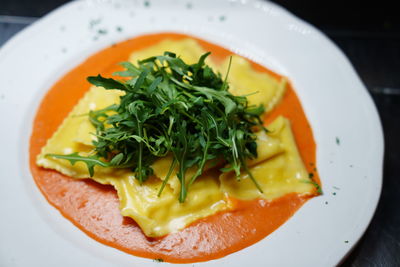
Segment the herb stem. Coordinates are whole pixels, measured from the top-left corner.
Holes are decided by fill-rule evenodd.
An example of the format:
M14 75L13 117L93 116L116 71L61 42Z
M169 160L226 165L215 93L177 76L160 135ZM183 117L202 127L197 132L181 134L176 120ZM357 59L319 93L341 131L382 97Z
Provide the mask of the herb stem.
M174 157L168 171L167 175L163 181L163 182L159 191L157 195L159 197L160 197L164 189L164 188L168 182L173 170L175 169L176 163L177 161L175 157Z
M139 184L142 185L143 181L142 161L143 151L143 141L139 141L139 147L138 154L139 152L138 161L138 168ZM141 124L138 119L138 133L139 137L142 137L142 128Z

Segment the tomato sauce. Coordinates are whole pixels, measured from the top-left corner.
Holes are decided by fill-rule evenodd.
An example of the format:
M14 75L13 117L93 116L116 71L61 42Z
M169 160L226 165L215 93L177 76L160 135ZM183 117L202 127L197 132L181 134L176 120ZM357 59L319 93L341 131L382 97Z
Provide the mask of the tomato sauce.
M295 194L290 194L270 202L263 200L242 201L236 200L237 209L218 213L193 223L181 231L159 238L150 238L145 236L138 225L131 219L120 215L118 197L113 187L99 184L90 180L82 180L72 179L55 171L38 167L34 161L42 148L74 106L90 87L85 77L100 74L110 77L113 72L122 69L117 64L128 59L133 51L140 50L167 38L176 40L189 37L197 40L206 51L211 51L213 59L218 62L229 56L232 52L218 46L191 36L173 33L161 33L137 37L111 46L93 55L69 72L50 89L42 101L35 117L30 143L30 166L33 177L37 185L50 204L59 210L61 214L92 238L104 244L137 256L177 263L190 263L217 259L249 246L269 235L292 216L310 197L302 197ZM314 173L314 179L319 182L315 168L316 147L311 128L295 93L290 85L283 100L265 120L267 124L279 115L283 115L291 120L296 141L308 171ZM266 72L278 77L278 75L256 63L251 63L256 70Z

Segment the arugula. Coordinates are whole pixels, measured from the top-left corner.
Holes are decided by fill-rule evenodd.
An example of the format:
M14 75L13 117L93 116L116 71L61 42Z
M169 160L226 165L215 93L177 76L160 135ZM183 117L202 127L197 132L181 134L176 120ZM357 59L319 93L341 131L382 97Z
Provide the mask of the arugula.
M190 185L203 173L206 162L224 159L229 167L220 169L224 172L234 171L238 180L242 170L246 171L260 192L261 188L250 172L245 160L257 157L257 149L255 129L264 129L260 116L264 111L263 106L250 106L245 96L234 96L228 91L227 74L224 81L219 73L215 73L204 61L210 53L203 54L197 63L189 65L173 53L166 51L163 55L151 57L141 61L136 65L126 62L121 63L125 70L114 74L128 79L121 82L110 78L105 78L100 75L88 77L88 81L94 85L110 89L119 89L126 93L120 97L120 104L89 112L89 119L96 129L97 140L93 141L94 149L93 155L85 157L75 153L68 155L59 155L49 154L48 156L69 160L72 165L79 160L87 165L90 176L94 176L94 166L117 168L132 168L141 185L153 172L151 165L156 159L169 155L173 155L173 160L158 195L161 194L173 170L177 166L177 176L181 184L179 201L184 202ZM197 171L192 177L187 177L186 171L195 165Z

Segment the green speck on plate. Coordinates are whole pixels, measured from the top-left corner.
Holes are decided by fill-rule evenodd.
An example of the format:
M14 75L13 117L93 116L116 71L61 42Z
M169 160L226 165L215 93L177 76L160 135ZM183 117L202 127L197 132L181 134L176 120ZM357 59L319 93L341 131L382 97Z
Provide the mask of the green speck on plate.
M339 137L336 137L336 144L339 145L340 145L340 141Z

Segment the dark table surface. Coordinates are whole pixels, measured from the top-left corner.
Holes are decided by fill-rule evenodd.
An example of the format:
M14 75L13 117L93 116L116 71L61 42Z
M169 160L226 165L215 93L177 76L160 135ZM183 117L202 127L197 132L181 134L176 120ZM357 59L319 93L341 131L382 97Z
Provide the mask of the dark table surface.
M347 259L343 262L342 266L400 266L400 213L397 208L400 203L400 102L400 17L394 1L384 0L377 2L360 1L302 0L276 0L275 2L283 6L296 15L313 24L322 31L343 50L354 66L370 93L379 111L385 135L385 143L384 176L382 194L376 213L366 233ZM22 0L0 0L0 46L16 33L37 19L68 0L44 0L40 1Z

